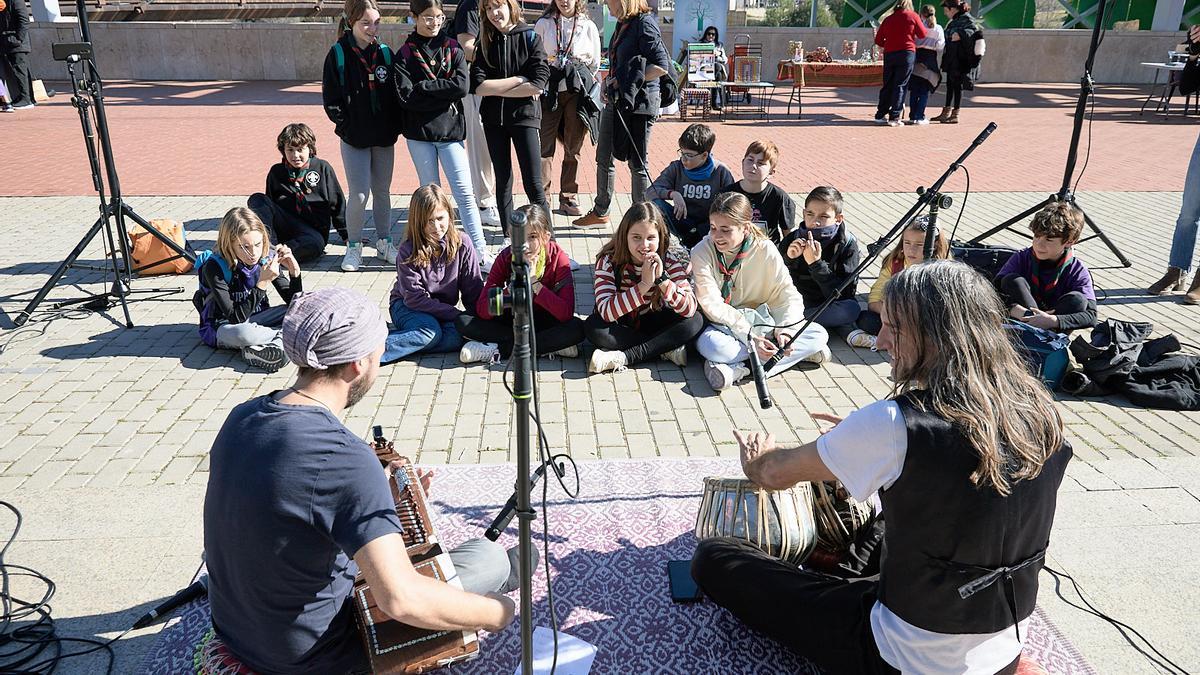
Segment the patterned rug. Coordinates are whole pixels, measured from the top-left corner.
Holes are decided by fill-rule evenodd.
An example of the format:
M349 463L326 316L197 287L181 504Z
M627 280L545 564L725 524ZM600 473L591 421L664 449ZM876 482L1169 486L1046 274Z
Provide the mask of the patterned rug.
M550 484L550 545L555 607L562 630L598 647L592 673L821 673L819 669L737 622L729 613L710 602L677 605L670 600L666 561L690 558L696 544L692 531L704 476L739 476L737 462L717 460L594 461L580 465L582 489L577 501L567 500L556 483ZM438 533L450 547L481 535L510 493L515 476L512 466L438 466L430 502L439 510ZM190 604L164 629L139 669L148 674L192 672L192 648L209 627L208 604L205 600ZM1035 612L1024 649L1051 673L1090 674L1095 672L1039 609ZM442 671L475 675L513 673L519 661L519 630L516 623L499 634L482 634L483 657ZM534 625L548 625L545 570L540 565L534 579ZM515 545L516 522L500 543ZM535 530L535 545L542 547L540 511ZM541 485L535 491L535 502L540 501Z

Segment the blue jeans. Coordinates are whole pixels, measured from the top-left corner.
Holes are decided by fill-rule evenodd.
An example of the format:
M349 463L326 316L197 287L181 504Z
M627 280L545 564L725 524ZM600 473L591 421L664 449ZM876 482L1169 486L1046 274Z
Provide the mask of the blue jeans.
M926 119L926 108L932 90L929 82L922 77L910 77L909 88L910 94L909 119L914 121ZM936 52L928 49L918 49L916 53L915 62L923 64L935 72L939 69Z
M445 174L463 226L481 259L485 251L486 244L471 178L468 154L464 142L428 142L407 140L407 146L418 175L420 185L439 184L439 162Z
M1197 230L1200 225L1200 138L1198 138L1191 157L1186 175L1181 212L1176 223L1169 259L1169 265L1187 272L1191 270L1197 235Z
M907 86L912 73L915 60L915 51L896 51L884 55L883 84L880 90L878 103L875 119L883 119L885 116L892 120L899 120L902 110Z
M381 363L390 363L415 353L443 353L456 351L462 347L463 341L453 321L442 322L428 313L413 310L407 307L402 298L397 298L390 306L390 314L393 326L386 339L385 351L381 359Z
M856 299L849 299L835 300L816 318L815 323L827 328L853 325L861 313L861 307ZM804 314L805 319L811 319L819 306L814 306L805 309Z
M685 248L690 249L694 247L709 233L710 225L707 221L699 222L687 217L678 220L674 214L674 207L673 202L661 199L657 199L652 202L661 213L670 232L677 236Z

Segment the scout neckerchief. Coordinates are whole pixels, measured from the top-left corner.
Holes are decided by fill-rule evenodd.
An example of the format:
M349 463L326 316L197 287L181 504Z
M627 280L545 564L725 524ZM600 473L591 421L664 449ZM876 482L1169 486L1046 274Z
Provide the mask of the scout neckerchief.
M305 178L310 166L310 161L305 162L303 166L298 169L292 168L290 164L287 165L287 172L288 182L286 186L289 192L293 194L296 212L300 215L311 211L311 206L307 203L306 196L312 191L306 183Z
M431 39L429 43L433 58L432 66L424 55L419 45L414 41L413 46L413 52L421 68L427 79L434 80L448 75L451 68L451 51L448 39L444 40L440 49L433 47Z
M1058 284L1064 271L1073 259L1073 251L1069 246L1064 252L1062 256L1055 264L1050 282L1043 287L1040 273L1043 265L1041 261L1034 259L1032 279L1032 292L1039 305L1043 305L1045 296L1054 290Z
M366 51L370 53L371 58L369 62L364 51L359 49L355 40L351 37L350 46L352 51L359 61L367 75L367 81L371 104L372 112L377 114L380 110L376 88L376 80L373 68L371 64L375 59L375 55L378 51L376 43L369 44ZM376 47L376 51L372 51L372 47Z
M742 263L748 256L752 237L748 234L735 254L732 261L727 264L723 254L713 246L719 273L723 276L721 292L724 302L729 303L731 298L733 285L733 277Z

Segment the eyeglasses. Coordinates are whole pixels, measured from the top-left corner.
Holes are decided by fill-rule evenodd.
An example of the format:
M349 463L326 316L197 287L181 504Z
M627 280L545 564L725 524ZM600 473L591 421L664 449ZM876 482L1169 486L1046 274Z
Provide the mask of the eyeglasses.
M434 25L442 23L446 20L444 13L443 15L429 16L422 16L417 18L427 25Z
M705 153L695 153L682 150L678 150L678 154L681 159L688 160L692 160L698 158Z

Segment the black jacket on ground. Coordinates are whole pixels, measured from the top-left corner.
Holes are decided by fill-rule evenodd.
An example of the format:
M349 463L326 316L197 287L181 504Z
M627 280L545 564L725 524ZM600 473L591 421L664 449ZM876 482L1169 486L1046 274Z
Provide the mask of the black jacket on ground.
M385 147L395 145L399 134L399 109L392 80L393 68L389 68L378 44L372 45L362 52L374 72L368 73L354 52L356 44L350 31L346 31L340 39L344 57L344 73L338 73L335 49L331 48L324 62L322 87L323 103L326 114L335 125L335 133L348 144L356 148ZM368 78L369 74L379 78L375 82L375 104L373 105Z
M825 301L842 281L861 264L861 252L855 238L843 222L830 245L822 247L821 258L810 266L802 256L792 259L787 257L786 251L792 242L800 238L807 238L807 231L801 224L778 245L792 278L793 283L804 299L805 307L810 309L815 308ZM838 296L839 300L855 298L857 291L857 279L846 286Z
M426 38L413 31L399 51L394 64L394 83L402 113L401 133L410 140L426 142L462 142L466 135L463 102L469 87L469 69L462 50L457 41L444 35ZM449 47L450 65L448 73L443 71L444 66L439 60ZM421 64L418 53L425 59L437 79L431 79Z
M1175 353L1182 347L1174 334L1149 340L1154 325L1143 322L1131 322L1108 319L1094 328L1089 339L1079 335L1072 341L1070 349L1091 384L1085 387L1082 381L1074 389L1081 395L1103 395L1109 392L1123 393L1135 405L1151 408L1173 410L1200 410L1200 357Z
M5 9L0 12L0 53L28 53L32 50L28 33L29 15L24 0L7 0Z
M484 81L519 76L525 77L530 83L543 90L548 87L549 67L545 51L540 38L531 25L522 24L515 27L507 34L499 34L496 40L489 44L486 55L482 49L482 41L476 44L477 51L470 70L470 92L474 94ZM484 126L512 126L541 128L541 108L540 97L520 98L509 98L498 96L482 96L480 116Z
M341 186L333 167L323 159L312 157L303 173L303 202L301 202L290 175L290 166L283 161L271 167L266 178L265 195L288 213L295 214L319 232L327 244L330 229L341 232L346 231L345 212L346 200Z

